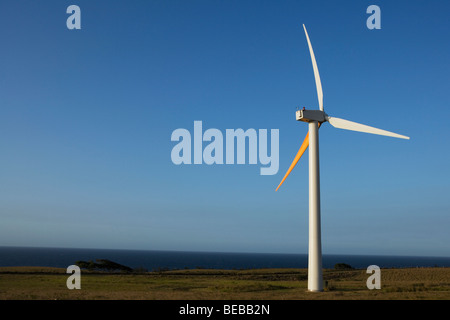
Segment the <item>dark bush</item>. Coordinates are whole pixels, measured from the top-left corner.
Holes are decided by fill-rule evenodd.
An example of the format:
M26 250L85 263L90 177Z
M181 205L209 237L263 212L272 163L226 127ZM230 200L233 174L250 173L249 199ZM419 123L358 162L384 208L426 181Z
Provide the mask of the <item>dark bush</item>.
M85 261L76 261L76 265L80 267L81 269L96 270L118 271L132 272L132 268L125 266L109 260L105 259L97 259L96 262L91 261L93 260Z
M351 270L355 269L351 266L345 263L337 263L336 265L335 263L334 269L339 270Z

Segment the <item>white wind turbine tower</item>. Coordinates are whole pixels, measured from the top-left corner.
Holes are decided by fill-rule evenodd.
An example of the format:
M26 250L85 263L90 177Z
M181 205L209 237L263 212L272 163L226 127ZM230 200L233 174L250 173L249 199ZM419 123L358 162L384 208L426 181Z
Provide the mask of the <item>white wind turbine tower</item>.
M409 137L342 119L328 116L324 111L323 106L323 92L316 60L308 34L304 25L303 25L310 52L314 73L319 105L319 110L298 110L296 113L296 121L308 122L309 130L294 160L276 190L278 190L297 163L309 145L309 241L308 264L308 291L323 291L321 235L320 206L320 190L319 167L319 151L318 130L322 123L329 122L333 127L343 129L399 138L405 139L409 139Z

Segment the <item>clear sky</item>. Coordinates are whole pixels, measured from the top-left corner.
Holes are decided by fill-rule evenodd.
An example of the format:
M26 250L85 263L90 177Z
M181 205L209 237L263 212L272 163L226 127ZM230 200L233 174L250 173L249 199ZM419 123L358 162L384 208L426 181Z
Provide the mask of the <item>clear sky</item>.
M307 124L295 121L296 107L318 108L312 65L302 24L306 25L315 53L323 85L325 110L328 114L410 136L410 141L335 129L326 122L320 130L320 151L323 254L361 254L450 256L450 127L447 122L450 117L450 26L448 1L349 1L256 1L252 0L164 1L26 1L2 0L0 6L0 245L129 249L248 252L308 253L308 156L304 156L279 191L274 192L307 133ZM274 175L260 175L260 164L228 165L174 165L171 160L172 132L181 127L193 132L195 120L202 121L204 129L279 129L279 172ZM68 30L66 8L73 3L81 8L81 30ZM374 4L381 8L381 30L366 28L367 6Z

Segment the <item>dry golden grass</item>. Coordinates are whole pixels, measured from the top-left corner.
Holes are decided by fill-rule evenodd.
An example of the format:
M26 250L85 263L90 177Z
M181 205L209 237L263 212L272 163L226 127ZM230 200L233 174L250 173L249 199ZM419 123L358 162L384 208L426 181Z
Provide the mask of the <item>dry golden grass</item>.
M22 267L0 268L0 299L31 300L71 300L76 299L99 300L140 300L144 299L159 300L280 300L325 299L365 300L380 299L419 299L423 300L432 299L448 300L450 296L450 268L427 268L381 269L381 290L369 290L366 286L366 280L370 275L363 270L338 271L334 270L324 270L324 279L327 284L325 291L320 293L307 293L307 269L266 269L244 270L187 270L156 272L141 274L117 274L81 272L81 290L68 290L65 283L69 275L65 269L38 267Z

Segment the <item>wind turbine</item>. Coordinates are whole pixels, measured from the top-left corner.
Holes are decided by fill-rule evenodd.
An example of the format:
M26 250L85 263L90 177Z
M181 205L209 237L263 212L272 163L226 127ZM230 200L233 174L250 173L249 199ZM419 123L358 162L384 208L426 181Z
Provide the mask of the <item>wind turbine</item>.
M307 110L304 108L296 111L296 120L308 123L309 130L296 156L276 190L278 190L297 163L309 145L309 241L308 264L308 291L323 291L322 258L321 233L320 208L320 189L319 166L319 149L318 130L322 123L329 122L333 127L343 129L368 133L387 136L405 139L409 139L409 137L343 119L328 116L324 111L323 106L323 95L321 82L315 56L313 50L305 25L303 26L308 44L313 67L318 98L319 106L319 110Z

